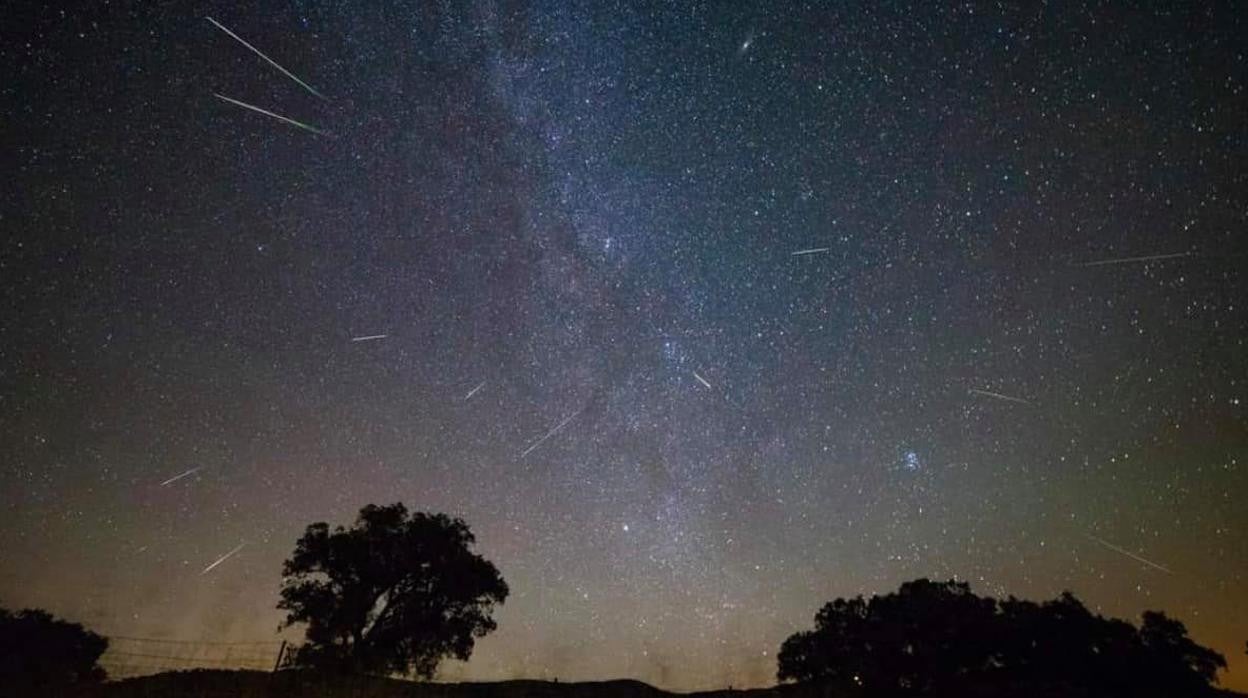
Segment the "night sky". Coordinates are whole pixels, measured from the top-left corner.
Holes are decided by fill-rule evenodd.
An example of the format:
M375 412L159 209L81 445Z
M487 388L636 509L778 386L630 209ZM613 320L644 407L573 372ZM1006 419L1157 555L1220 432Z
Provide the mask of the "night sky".
M772 684L778 645L833 597L889 591L913 577L968 579L979 593L1047 599L1068 588L1098 612L1136 620L1143 609L1165 609L1232 662L1224 684L1248 690L1248 460L1248 20L1229 3L975 3L463 2L323 2L106 2L75 10L16 2L0 12L0 534L0 605L43 607L109 634L223 640L275 640L281 563L309 522L349 523L363 504L395 502L464 517L514 592L469 664L447 664L443 679L635 677L671 689ZM300 79L302 86L223 30L224 26Z

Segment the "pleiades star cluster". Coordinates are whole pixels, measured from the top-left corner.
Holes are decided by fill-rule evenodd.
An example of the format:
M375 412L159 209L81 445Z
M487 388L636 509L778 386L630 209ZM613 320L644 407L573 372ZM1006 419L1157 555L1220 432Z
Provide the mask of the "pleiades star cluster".
M395 502L464 517L514 591L469 663L446 664L443 679L636 677L670 690L772 684L778 645L833 597L887 592L913 577L967 579L978 593L1044 599L1069 589L1097 612L1129 619L1162 608L1230 661L1223 685L1248 689L1248 142L1248 26L1235 4L1171 2L324 2L6 3L0 14L0 552L0 605L43 607L109 635L238 641L275 639L281 564L308 523L349 523L363 504Z

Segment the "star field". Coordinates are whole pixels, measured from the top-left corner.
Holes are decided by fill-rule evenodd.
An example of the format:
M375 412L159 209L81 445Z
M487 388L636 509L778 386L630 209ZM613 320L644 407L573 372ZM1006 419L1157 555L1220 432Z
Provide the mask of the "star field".
M252 641L274 638L281 563L309 522L348 523L363 504L396 502L464 517L513 592L470 662L445 665L444 679L633 677L672 689L772 684L778 644L832 597L890 591L913 577L969 579L976 592L1046 599L1068 588L1099 612L1127 618L1163 608L1231 662L1222 685L1248 690L1248 309L1245 19L1229 5L1171 3L903 3L291 2L273 4L109 2L72 10L18 3L1 11L0 280L0 605L44 607L109 634ZM304 84L286 75L235 39L241 37Z

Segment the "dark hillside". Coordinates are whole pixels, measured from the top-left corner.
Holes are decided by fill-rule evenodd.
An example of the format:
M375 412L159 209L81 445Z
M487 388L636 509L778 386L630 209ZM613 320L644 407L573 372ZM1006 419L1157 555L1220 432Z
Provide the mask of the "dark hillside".
M530 680L520 680L484 683L420 683L373 677L329 678L305 672L283 672L276 674L250 671L197 670L184 672L173 672L109 683L74 693L71 698L657 698L680 696L690 698L835 698L851 694L789 684L770 688L710 691L687 694L667 692L635 680L571 683ZM1074 692L1063 686L1032 687L1004 686L986 686L961 693L957 698L1096 698L1089 694ZM1248 698L1242 693L1224 691L1213 694L1221 698Z
M328 677L311 673L290 671L276 674L251 671L198 670L183 672L172 672L109 683L75 694L75 698L215 698L529 698L659 698L678 695L691 695L703 698L798 695L794 688L714 691L692 694L673 694L634 680L574 683L533 680L520 680L484 683L421 683L374 677Z

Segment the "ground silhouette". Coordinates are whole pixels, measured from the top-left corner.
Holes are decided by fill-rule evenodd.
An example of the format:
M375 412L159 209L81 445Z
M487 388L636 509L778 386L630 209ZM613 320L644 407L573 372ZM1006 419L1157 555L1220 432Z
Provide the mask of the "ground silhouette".
M63 693L68 698L282 698L452 698L842 698L858 694L840 692L828 686L788 684L773 687L742 690L716 690L685 694L668 692L638 681L624 680L589 682L556 682L533 680L517 680L482 683L437 683L415 682L368 676L328 675L313 672L285 671L274 674L251 671L198 670L163 674L103 684L98 687ZM958 694L958 698L1063 698L1096 694L1066 693L1055 687L1009 686L978 686ZM1243 694L1224 691L1213 694L1221 698L1246 698Z
M508 597L509 588L493 564L470 550L475 540L466 523L443 514L409 513L402 504L364 506L352 528L337 527L332 532L326 523L311 524L297 543L293 556L284 563L280 608L289 612L283 626L306 624L306 643L293 652L293 665L336 671L431 678L444 657L469 660L476 640L497 628L491 612Z

